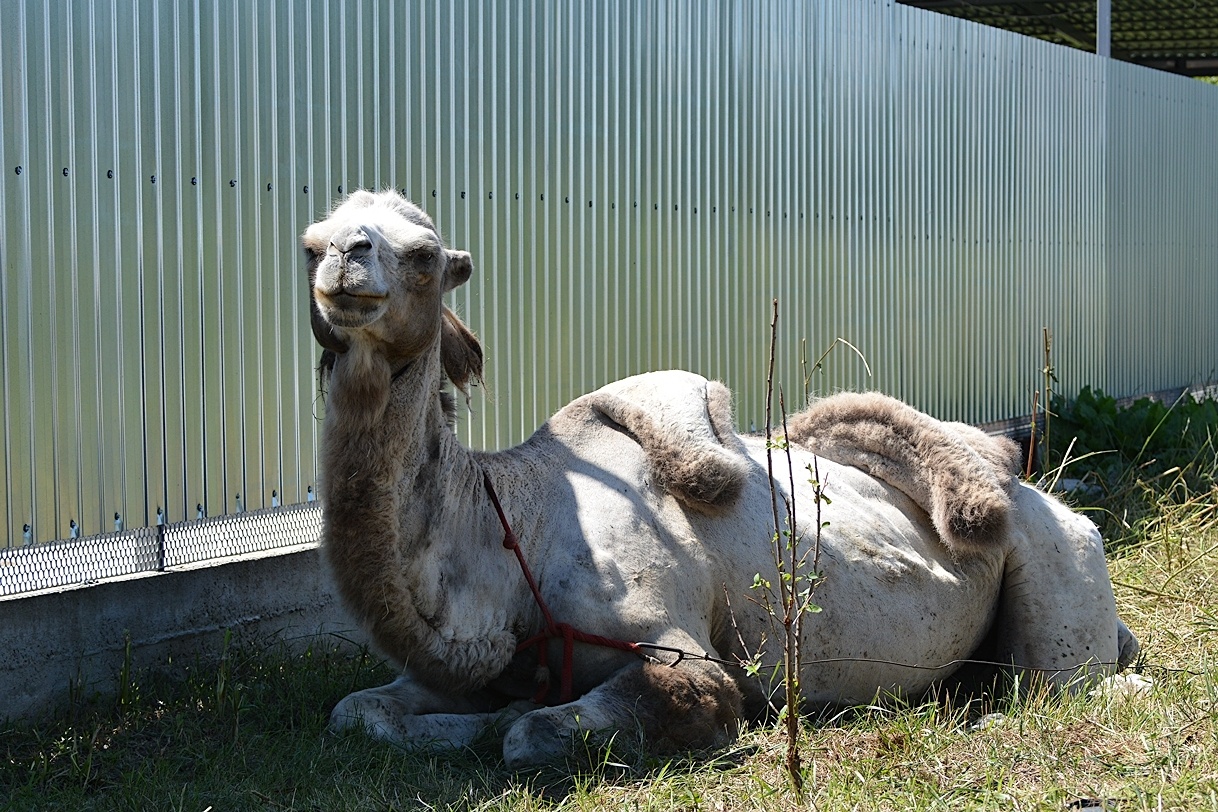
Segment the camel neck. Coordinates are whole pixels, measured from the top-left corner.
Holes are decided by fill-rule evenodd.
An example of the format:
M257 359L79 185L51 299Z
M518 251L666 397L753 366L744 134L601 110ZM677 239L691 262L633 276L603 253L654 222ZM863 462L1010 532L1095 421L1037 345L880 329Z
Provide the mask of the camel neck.
M387 364L378 370L380 383L336 374L330 393L333 410L327 412L322 448L325 553L344 601L380 648L400 662L421 664L420 673L439 674L449 689L455 684L470 686L488 681L510 661L515 645L510 612L488 613L482 626L459 625L452 605L468 594L491 592L508 577L512 557L502 554L501 531L483 488L481 469L472 452L462 446L448 426L440 396L442 381L438 352L416 360L395 380Z

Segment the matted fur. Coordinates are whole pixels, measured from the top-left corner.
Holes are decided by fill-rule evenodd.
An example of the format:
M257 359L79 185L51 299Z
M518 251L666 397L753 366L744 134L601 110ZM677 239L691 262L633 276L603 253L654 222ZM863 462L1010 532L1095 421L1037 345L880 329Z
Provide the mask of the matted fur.
M996 542L1005 533L1012 505L1010 493L1018 465L1018 448L1008 439L991 437L970 425L941 422L891 397L876 392L839 394L821 399L788 420L788 438L816 454L839 463L859 467L907 494L931 516L934 526L950 549L958 553L974 545Z
M588 396L589 405L632 435L646 453L656 484L690 508L712 516L731 507L739 497L749 470L747 461L732 430L731 392L719 382L709 382L704 388L705 409L699 415L675 414L665 409L665 404L640 404L612 394L598 392ZM691 425L691 417L699 423Z
M720 747L732 741L737 735L742 709L742 699L739 691L720 669L708 668L698 664L689 664L680 668L645 662L639 669L625 672L621 678L622 694L639 698L628 708L639 722L646 741L653 753L670 754Z
M468 396L468 386L471 381L481 382L483 370L483 351L480 343L473 333L451 309L444 307L441 328L440 348L442 365L448 379L460 390Z

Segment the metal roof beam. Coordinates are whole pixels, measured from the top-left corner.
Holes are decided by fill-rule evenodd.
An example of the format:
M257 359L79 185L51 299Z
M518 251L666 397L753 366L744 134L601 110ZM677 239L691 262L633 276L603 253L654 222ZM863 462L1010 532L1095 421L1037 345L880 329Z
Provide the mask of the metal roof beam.
M1183 58L1131 58L1125 57L1124 61L1150 68L1171 72L1185 76L1198 77L1218 76L1218 58L1199 58L1195 59Z
M1085 50L1095 50L1096 40L1094 35L1076 27L1063 19L1057 14L1046 14L1035 12L1029 7L1027 0L1022 2L1011 4L1011 7L1025 13L1029 19L1051 28L1068 41Z
M977 7L1002 6L1013 6L1012 0L916 0L907 4L928 10L941 11L949 9L965 9ZM1029 6L1042 6L1059 5L1062 0L1024 0L1020 5Z

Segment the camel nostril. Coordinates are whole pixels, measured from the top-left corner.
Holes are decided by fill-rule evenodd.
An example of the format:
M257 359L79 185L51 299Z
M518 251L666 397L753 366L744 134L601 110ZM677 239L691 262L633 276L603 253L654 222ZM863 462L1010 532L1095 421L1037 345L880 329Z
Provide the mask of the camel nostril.
M369 251L372 247L372 241L362 229L356 229L334 236L329 245L340 254L361 253Z

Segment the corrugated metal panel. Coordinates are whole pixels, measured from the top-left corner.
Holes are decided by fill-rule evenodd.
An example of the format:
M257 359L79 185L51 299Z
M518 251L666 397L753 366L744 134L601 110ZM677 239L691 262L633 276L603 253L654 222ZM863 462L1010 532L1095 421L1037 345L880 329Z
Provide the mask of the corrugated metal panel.
M984 421L1026 413L1040 380L1042 327L1052 330L1061 389L1097 382L1120 394L1185 381L1215 367L1214 212L1198 202L1217 180L1204 135L1218 128L1213 89L885 1L656 3L639 0L446 2L82 3L12 2L0 48L2 299L4 526L14 541L26 521L40 540L65 535L69 517L96 534L120 511L129 526L147 522L162 504L173 521L234 511L239 493L248 509L300 501L315 475L316 401L297 234L346 190L393 185L426 206L452 243L474 252L477 275L453 300L486 342L488 389L460 430L476 446L516 443L569 398L614 378L675 365L723 379L737 391L741 426L761 426L770 298L782 300L780 376L791 408L802 402L803 370L840 336L863 350L875 375L842 346L809 379L814 392L874 386L947 418Z
M1218 210L1212 201L1218 185L1218 156L1213 135L1218 131L1218 87L1116 63L1110 67L1108 106L1108 197L1109 310L1106 334L1110 350L1107 379L1111 389L1120 394L1137 394L1189 383L1213 382L1218 372Z

